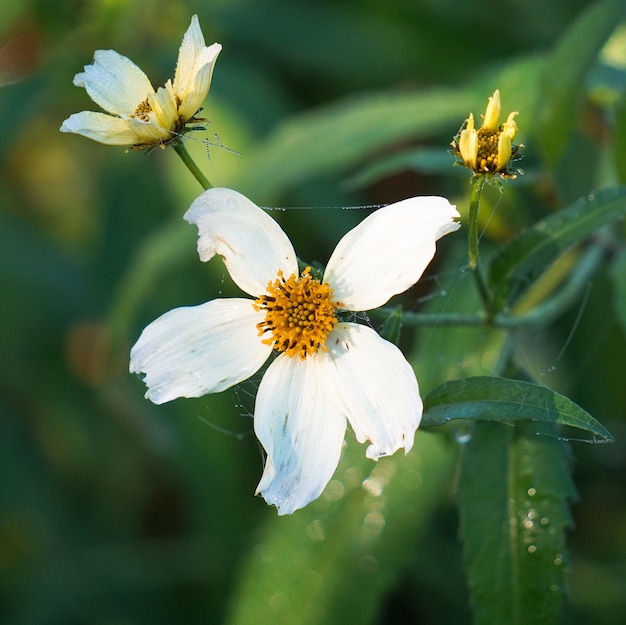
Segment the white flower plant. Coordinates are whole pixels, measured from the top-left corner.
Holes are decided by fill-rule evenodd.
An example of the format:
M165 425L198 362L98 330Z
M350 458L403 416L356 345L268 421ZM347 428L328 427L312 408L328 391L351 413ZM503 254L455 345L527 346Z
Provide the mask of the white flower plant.
M254 411L254 430L266 453L265 467L256 491L282 515L291 513L320 496L338 465L348 422L359 442L368 444L366 456L373 459L411 449L424 409L414 371L398 347L378 335L369 325L354 322L354 312L375 310L416 283L435 254L438 239L459 229L457 209L443 197L413 197L376 210L339 241L322 276L307 267L301 272L292 244L276 222L247 198L232 189L213 188L187 153L181 138L202 120L195 118L208 93L220 43L207 46L195 14L180 46L175 76L156 91L141 68L113 50L96 51L94 63L73 78L106 113L85 111L69 116L60 131L78 134L102 143L136 149L171 145L205 190L185 213L185 219L199 228L198 251L202 262L220 255L234 282L249 298L216 299L201 305L173 309L146 326L130 353L130 371L141 376L147 387L146 397L156 404L223 391L253 376L269 361L258 388ZM469 214L468 260L484 310L476 314L438 314L435 324L480 325L510 329L528 324L527 319L508 312L513 301L546 262L546 255L525 247L523 234L502 252L492 285L486 283L478 260L478 212L483 183L515 176L507 167L520 156L512 142L517 130L513 112L499 127L500 95L496 90L487 107L482 127L476 132L471 114L452 144L456 155L474 172ZM493 376L450 381L429 392L428 425L440 425L451 419L498 421L534 420L580 427L608 441L611 434L573 402L540 385ZM582 264L572 279L572 287L545 304L550 315L567 307L602 256ZM570 220L585 220L576 231L581 240L606 218L602 202L590 218L572 206ZM562 222L559 215L538 225L538 233L557 231ZM562 236L563 245L549 248L557 255L576 242ZM527 254L522 270L516 263L519 250ZM542 322L541 314L531 310L530 318ZM413 323L433 323L427 315ZM550 403L558 407L550 413L542 408Z
M196 397L222 391L254 375L273 353L277 353L260 381L254 412L254 430L267 455L264 472L256 490L282 514L289 514L319 497L338 465L348 420L359 442L370 441L366 456L376 459L403 448L409 452L422 415L422 404L414 372L398 347L383 339L369 326L342 319L342 313L375 309L416 283L434 255L437 239L459 228L457 209L442 197L414 197L377 210L343 237L333 252L321 280L312 277L309 266L300 274L296 254L288 237L270 216L241 194L229 189L216 188L208 190L195 200L183 218L199 229L198 252L202 262L220 254L234 282L252 298L215 299L199 306L171 310L146 327L131 351L130 370L143 375L148 391L145 397L158 404L180 397Z
M156 404L224 391L263 371L255 400L254 431L265 451L265 466L256 491L282 515L290 514L319 497L338 467L348 423L370 460L412 449L418 427L436 427L455 419L468 421L472 435L463 447L457 483L462 538L466 546L467 570L477 612L493 603L497 614L526 613L535 615L538 595L546 623L553 622L560 608L561 562L568 526L569 454L557 435L562 424L583 429L599 440L612 441L612 435L577 404L543 385L526 381L513 358L515 341L506 340L492 374L445 381L422 398L413 369L401 351L354 313L375 310L383 317L391 313L381 307L417 282L434 256L438 239L460 228L458 210L444 197L413 197L378 209L340 239L322 274L300 265L290 240L274 220L251 201L233 189L213 188L184 148L183 136L203 121L196 117L207 95L220 45L207 46L195 15L180 46L174 79L156 90L139 67L113 50L96 51L93 64L75 76L74 84L83 88L106 113L83 111L65 119L60 130L129 149L172 146L204 189L183 217L198 228L198 250L201 262L220 255L235 284L249 297L218 298L200 305L173 309L146 326L130 351L130 372L140 375L147 388L146 397ZM500 92L494 91L477 130L471 113L452 142L453 154L473 173L468 215L468 269L473 276L481 308L477 313L412 313L401 316L404 325L479 326L513 336L518 328L545 326L579 298L607 255L599 238L589 243L590 235L626 212L626 189L604 189L541 220L496 251L485 274L479 256L479 208L483 188L523 173L511 166L520 159L515 111L500 124ZM564 286L528 310L517 306L546 266L585 241ZM513 560L529 581L507 586L501 579ZM489 422L502 421L517 427L500 428ZM516 377L499 377L506 370Z

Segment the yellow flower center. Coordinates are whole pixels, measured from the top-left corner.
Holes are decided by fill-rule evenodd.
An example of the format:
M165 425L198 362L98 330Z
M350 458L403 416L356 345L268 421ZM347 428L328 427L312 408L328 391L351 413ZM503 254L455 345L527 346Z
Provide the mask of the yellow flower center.
M492 129L483 127L477 130L478 140L478 147L476 165L479 171L489 172L496 171L498 167L498 157L499 139L501 132L500 128Z
M278 273L278 278L268 283L267 294L262 295L252 304L257 311L264 310L266 314L264 321L257 324L260 336L270 334L262 342L292 357L298 355L302 360L321 349L326 351L326 339L338 320L335 312L342 306L332 299L332 289L328 283L322 283L310 275L311 268L307 267L299 278L294 273L286 280L281 269Z
M149 114L152 110L151 106L147 98L139 104L136 109L133 116L138 118L142 121L146 122L149 121Z

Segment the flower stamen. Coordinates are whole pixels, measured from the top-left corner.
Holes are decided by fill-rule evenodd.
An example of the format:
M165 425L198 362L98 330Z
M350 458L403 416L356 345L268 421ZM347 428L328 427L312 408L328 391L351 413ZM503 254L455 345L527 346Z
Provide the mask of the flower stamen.
M150 118L148 113L152 112L152 108L149 102L149 98L147 98L139 104L134 112L133 117L138 117L141 121L148 122Z
M326 351L326 339L338 320L335 312L341 305L332 299L332 289L329 284L321 282L310 275L311 267L306 267L299 277L293 274L286 280L281 269L277 279L268 283L267 292L252 303L256 311L266 311L266 319L256 325L260 335L271 334L261 341L291 357L297 356L302 360L320 350Z

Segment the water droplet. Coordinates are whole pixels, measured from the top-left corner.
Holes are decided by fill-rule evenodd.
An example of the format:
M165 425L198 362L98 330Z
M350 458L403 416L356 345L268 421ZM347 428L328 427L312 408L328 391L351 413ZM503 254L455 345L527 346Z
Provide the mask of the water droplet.
M550 520L546 517L542 517L540 521L541 525L544 526L548 525L549 521Z
M373 470L371 474L372 477L380 482L382 486L386 486L392 478L395 473L395 464L393 460L387 459L382 459L378 461L377 466Z
M359 568L362 572L373 574L378 572L379 564L377 558L371 555L365 555L359 559L358 564Z
M457 443L461 445L468 444L466 443L470 442L472 437L470 432L469 431L465 431L461 432L457 431L456 433L455 431L454 437Z
M529 545L527 550L528 550L529 553L532 554L536 552L537 548L535 545Z
M361 484L362 476L358 469L354 467L349 467L344 473L344 477L343 481L345 485L348 489L353 489Z
M472 430L470 424L464 424L454 429L453 434L454 438L458 444L462 445L466 444L471 441L472 435Z
M366 478L362 483L363 489L370 494L374 496L380 496L382 493L382 487L380 483L376 480L372 478Z
M554 562L555 566L561 566L563 563L563 558L562 554L557 554L555 557Z
M324 492L324 496L330 501L335 501L340 499L344 496L345 492L345 488L343 483L339 480L333 479L328 484Z
M415 491L422 485L423 479L420 473L416 471L412 470L403 473L401 477L401 482L404 489L411 491Z
M270 607L277 610L284 611L290 607L291 603L291 599L286 593L282 592L278 592L270 597L269 603Z
M536 494L536 489L531 487L531 488L528 489L527 494L531 497L535 496Z
M326 532L323 524L321 520L317 519L312 521L307 527L307 535L313 540L317 541L321 541L325 540L326 536Z
M385 517L381 514L377 512L371 512L366 515L363 521L363 525L361 529L361 535L364 540L371 540L377 538L383 531L385 524Z
M491 371L495 368L500 357L500 353L495 350L489 350L484 353L481 360L481 364L486 371Z

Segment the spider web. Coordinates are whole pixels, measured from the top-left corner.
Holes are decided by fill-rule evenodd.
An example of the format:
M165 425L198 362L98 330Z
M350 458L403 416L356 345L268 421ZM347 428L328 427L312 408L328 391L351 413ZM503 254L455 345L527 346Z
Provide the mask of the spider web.
M581 322L588 309L587 307L592 287L591 282L576 306L576 311L564 337L554 334L549 328L526 329L515 334L515 358L523 370L530 372L535 382L565 393L574 389L577 382L583 378L585 369L591 365L593 353L601 348L606 338L607 330L595 336L586 360L579 361L573 371L569 362L565 362L574 337L580 332ZM455 297L459 289L465 288L472 278L468 263L463 262L453 268L444 267L434 272L430 267L420 281L420 292L410 300L410 306L403 309L419 312L426 308L435 308L441 320L447 313L455 312ZM211 403L209 398L206 415L199 417L209 426L224 435L240 440L254 435L252 426L255 399L262 376L271 362L271 357L266 365L250 378L225 392L231 394L234 411L242 421L241 427L226 428L218 425L211 415ZM445 327L436 321L431 326L419 328L420 341L417 350L417 361L426 361L437 357L436 335ZM368 213L385 205L373 204L350 206L315 206L264 207L268 212L313 211L362 211ZM351 321L366 324L379 333L383 322L364 313L353 313ZM500 197L494 204L480 234L481 239L500 202ZM595 439L582 439L558 436L564 440L594 443L599 441ZM460 369L464 356L457 356L458 362L450 365ZM227 273L224 269L222 281L227 280ZM458 246L464 249L464 242ZM395 305L393 298L389 305Z
M577 304L576 313L564 338L558 337L547 328L527 329L518 333L515 348L515 358L523 370L530 372L535 382L562 392L571 391L579 381L583 379L585 370L593 365L593 356L600 348L608 333L607 328L594 336L586 357L578 362L573 371L569 362L565 366L565 357L585 315L592 287L591 282ZM471 280L471 272L467 262L461 262L453 269L445 268L434 272L430 266L419 281L420 292L412 297L408 310L420 311L425 308L435 308L442 319L448 313L456 311L455 293ZM202 421L222 435L241 440L254 436L252 422L254 415L254 404L260 381L273 358L270 358L258 372L246 380L223 392L231 395L234 412L241 424L225 427L219 423L232 423L232 416L217 415L211 405L211 396L205 396L207 403L206 413L198 416ZM267 212L289 213L295 211L318 212L322 219L330 212L351 212L356 211L368 213L386 204L359 204L346 206L263 206ZM417 359L437 358L435 337L443 325L436 321L430 326L421 328ZM200 141L205 147L207 160L211 161L211 150L215 148L240 156L238 152L225 146L215 130L210 137L199 139L186 132L184 140ZM378 332L382 326L382 321L365 313L353 313L351 321L366 324ZM481 240L502 200L503 195L501 190L478 234ZM210 121L191 129L208 132ZM222 287L229 278L225 268L222 274ZM562 440L582 440L586 442L603 442L595 440L568 438ZM541 344L540 353L533 347ZM389 305L395 305L393 297ZM459 363L451 363L452 369ZM458 356L460 362L465 356Z

